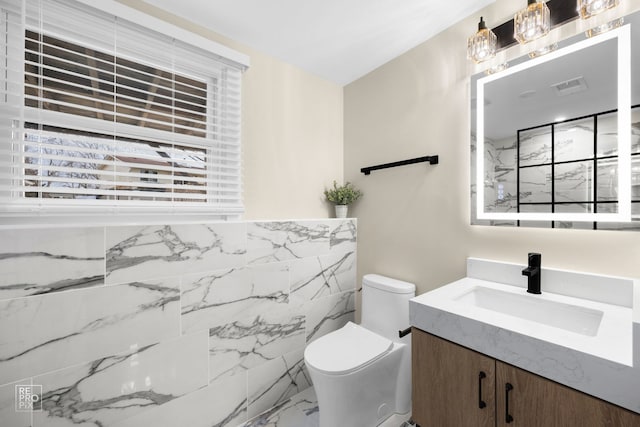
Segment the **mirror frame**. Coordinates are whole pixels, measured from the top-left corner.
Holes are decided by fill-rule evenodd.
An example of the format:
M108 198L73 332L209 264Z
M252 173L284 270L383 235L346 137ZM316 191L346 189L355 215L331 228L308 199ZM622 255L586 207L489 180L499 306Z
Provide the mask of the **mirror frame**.
M610 222L631 222L631 57L630 24L628 24L611 31L573 44L546 55L529 60L500 72L477 79L476 118L476 202L478 220L515 220L538 221L587 221ZM617 93L618 115L618 213L541 213L503 212L485 212L484 162L484 86L488 83L515 73L527 70L538 65L609 40L617 38L617 78L618 88Z

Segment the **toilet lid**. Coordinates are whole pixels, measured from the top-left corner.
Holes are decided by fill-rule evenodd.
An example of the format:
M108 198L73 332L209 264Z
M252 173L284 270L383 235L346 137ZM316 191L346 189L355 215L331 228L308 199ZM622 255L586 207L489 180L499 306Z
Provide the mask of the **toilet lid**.
M305 350L305 361L312 367L325 373L337 375L351 372L365 365L374 361L390 351L394 342L349 321L343 328L328 334L309 344Z

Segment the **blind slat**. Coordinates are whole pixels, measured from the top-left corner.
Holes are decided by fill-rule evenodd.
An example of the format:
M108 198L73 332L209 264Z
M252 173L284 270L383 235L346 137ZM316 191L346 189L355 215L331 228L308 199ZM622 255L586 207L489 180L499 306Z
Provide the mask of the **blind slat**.
M242 173L240 131L242 65L114 16L74 0L54 0L35 2L24 0L2 0L0 42L3 58L0 69L0 211L13 214L20 211L45 213L88 206L90 210L102 205L107 211L136 206L147 212L155 207L166 212L167 205L177 211L197 208L234 214L242 209Z

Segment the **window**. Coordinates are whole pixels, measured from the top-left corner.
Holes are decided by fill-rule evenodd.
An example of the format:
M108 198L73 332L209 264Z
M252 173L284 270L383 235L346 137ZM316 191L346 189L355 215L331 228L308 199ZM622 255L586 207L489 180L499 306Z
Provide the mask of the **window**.
M244 64L225 59L217 54L76 2L64 0L48 1L0 0L2 11L3 90L0 108L0 209L3 215L66 213L148 212L206 213L225 218L233 217L242 212L240 124L240 83Z

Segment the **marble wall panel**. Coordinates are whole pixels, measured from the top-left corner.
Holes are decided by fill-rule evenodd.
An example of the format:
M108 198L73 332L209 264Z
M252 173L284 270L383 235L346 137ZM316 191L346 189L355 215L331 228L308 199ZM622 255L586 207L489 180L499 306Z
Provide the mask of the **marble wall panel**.
M195 224L152 226L138 226L106 227L106 282L111 284L153 278L232 267L238 267L245 264L246 246L246 227L244 223L214 223L210 224Z
M306 328L307 344L331 331L336 330L340 328L350 321L354 321L355 311L355 291L351 292L345 292L310 302L303 306L306 316Z
M593 133L594 123L594 119L586 119L558 125L555 127L554 144L554 162L558 162L578 160L593 158L594 148L594 137Z
M23 427L92 426L239 426L274 405L287 404L287 398L311 386L302 357L307 343L353 320L356 282L356 221L352 219L252 222L139 226L114 226L59 229L5 230L0 235L0 426ZM45 410L40 413L14 413L14 382L42 384ZM327 292L317 295L309 294L318 279Z
M520 166L528 166L551 162L551 149L552 145L551 138L551 126L535 129L528 131L524 131L520 133Z
M275 360L270 361L248 371L248 417L252 418L274 406L285 402L291 397L311 386L311 382L304 363L303 349L285 355Z
M144 426L163 427L233 427L244 424L247 419L247 395L246 374L242 374L215 381L208 386L191 393L172 400L163 405L154 407L149 410L114 424L113 427L140 427Z
M30 378L13 383L10 383L0 387L0 425L10 427L28 427L32 426L32 413L30 412L16 411L15 390L15 385L28 385L32 384Z
M555 165L555 202L578 202L593 201L593 161L586 161Z
M283 261L328 253L329 249L330 227L330 221L284 221L282 222L257 222L247 223L247 253L248 263L253 264Z
M60 426L109 426L118 421L159 406L206 386L208 367L207 353L208 349L206 332L202 332L139 348L135 348L128 352L102 358L89 363L78 365L33 378L34 384L42 385L42 412L34 412L34 425L39 426L55 425Z
M296 426L313 427L319 425L319 409L316 396L312 387L294 396L290 399L276 406L253 418L241 427L273 427Z
M551 192L552 188L551 181L551 166L539 166L535 167L531 167L520 169L520 202L523 203L540 202L549 203L552 201Z
M16 298L24 296L45 294L100 285L104 284L104 228L59 228L61 229L0 230L0 294L0 299Z
M214 381L226 376L230 376L247 370L301 348L305 347L305 316L291 310L284 315L277 313L266 312L262 314L235 321L213 328L209 329L209 370L210 380Z
M355 219L347 219L343 220L336 220L329 223L330 227L329 244L330 253L334 254L346 252L355 252L357 245L357 227Z
M325 256L305 258L291 262L291 296L294 300L304 302L336 294L342 292L355 290L356 286L355 252L345 252L340 251Z
M182 331L186 333L191 331L225 325L236 320L243 320L265 313L287 313L289 298L288 269L287 263L273 263L264 265L217 271L209 273L185 276L183 280L181 304L182 308Z
M142 346L179 336L179 293L177 280L162 281L138 282L120 285L92 288L69 292L0 301L0 334L2 341L0 348L0 385L21 378L39 374L127 350L132 345Z

